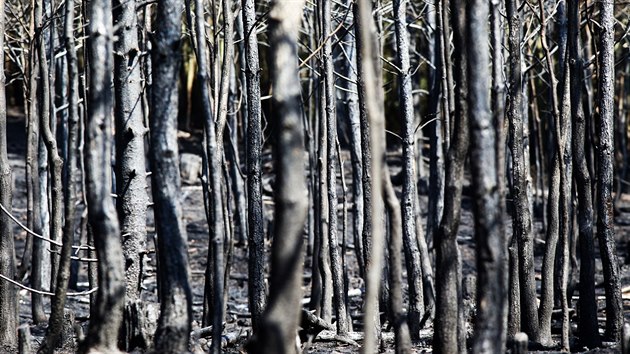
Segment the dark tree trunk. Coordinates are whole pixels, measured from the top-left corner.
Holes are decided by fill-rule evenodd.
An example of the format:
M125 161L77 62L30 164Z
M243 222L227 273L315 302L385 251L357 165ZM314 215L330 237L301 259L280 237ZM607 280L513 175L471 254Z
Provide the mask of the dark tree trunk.
M504 351L506 334L504 316L506 309L507 282L506 271L506 244L502 226L500 199L497 187L497 166L496 133L493 125L488 94L490 88L489 57L487 20L489 9L488 3L482 0L474 0L467 3L467 43L478 43L468 49L468 109L471 143L471 166L475 200L475 226L478 282L477 289L477 313L473 346L473 353L498 353Z
M12 202L12 170L9 162L7 148L7 113L4 64L4 51L0 50L0 202L10 213ZM3 350L15 350L17 346L18 308L18 298L17 287L3 279L0 283L0 342ZM12 230L12 221L6 213L0 213L0 259L0 274L13 279L16 271L14 242ZM4 48L5 16L0 16L0 48ZM0 0L0 10L4 15L5 4L4 0Z
M322 10L322 36L325 41L323 48L323 65L325 81L325 108L327 148L327 182L328 222L328 244L333 288L332 292L337 320L336 324L338 334L343 335L349 331L349 326L346 315L345 292L343 284L343 274L339 247L338 228L338 215L337 208L338 204L337 189L337 157L336 153L337 129L336 101L332 46L330 39L332 15L331 14L331 0L324 0L320 2Z
M593 233L593 206L591 190L591 177L587 166L585 154L585 146L586 124L582 105L583 79L583 60L581 56L579 31L580 25L579 4L578 0L568 0L568 48L571 82L571 114L573 118L572 133L574 175L576 186L578 202L577 212L578 216L580 264L579 296L578 305L580 309L578 314L579 336L581 344L590 348L597 347L601 344L599 335L593 335L598 332L597 305L595 294L595 267Z
M606 335L614 341L619 341L623 322L623 308L621 294L620 271L617 256L613 225L612 195L613 163L613 152L614 146L613 139L614 103L614 23L615 25L614 10L615 1L600 2L599 40L598 47L599 51L598 82L598 102L600 117L597 129L599 141L597 156L597 179L599 183L597 190L597 236L598 236L604 276L606 299Z
M262 194L262 162L261 158L262 144L261 110L260 99L260 78L261 72L259 64L257 33L255 28L256 18L255 0L243 0L243 10L246 53L245 71L246 75L248 108L247 135L247 182L248 204L248 245L249 255L248 268L249 272L248 283L249 306L252 317L252 326L255 333L257 333L265 305L264 265L265 261L264 250L264 228Z
M404 313L403 306L402 279L402 263L401 254L403 239L403 223L401 214L401 206L394 189L389 174L388 167L384 164L382 173L383 183L383 197L386 210L389 216L389 238L388 242L389 262L389 280L390 290L389 303L390 323L394 325L395 339L395 347L396 353L409 353L411 350L411 341L407 319Z
M416 219L417 193L415 179L416 175L415 160L416 151L414 134L415 129L409 51L409 42L406 17L407 0L395 0L393 6L394 15L397 53L397 62L401 71L399 75L399 97L402 114L403 138L403 181L402 204L402 240L404 244L405 258L407 269L409 288L409 308L408 315L411 337L415 340L419 339L419 333L421 325L421 318L424 314L424 304L422 282L422 272L418 247L417 238L425 236L421 234L416 236Z
M454 353L459 351L461 344L466 338L461 338L462 331L458 329L461 325L459 320L462 302L461 285L461 260L456 240L460 220L462 189L462 182L464 174L465 162L469 147L469 119L467 111L468 83L466 57L467 48L464 44L466 40L466 24L465 7L466 3L460 0L452 0L451 5L451 17L454 39L454 77L456 85L456 95L453 130L453 139L446 156L444 213L435 239L436 251L436 274L441 274L436 279L436 311L434 341L434 350L438 353Z
M359 0L357 4L355 15L355 25L358 53L357 61L359 70L358 80L360 105L362 125L362 145L364 168L364 195L365 221L363 232L366 260L366 292L364 306L364 331L365 335L362 349L362 353L373 353L377 351L381 331L379 318L378 303L379 288L381 283L381 278L383 255L383 225L382 221L383 209L381 193L373 196L371 191L382 191L382 180L381 175L384 162L385 150L383 94L380 77L379 53L374 21L372 15L372 3L367 0Z
M181 21L180 12L183 7L183 0L166 0L158 3L156 21L160 25L156 28L152 53L153 73L153 85L151 89L151 117L150 122L151 136L152 186L157 237L161 303L161 312L155 337L155 349L163 353L178 353L188 350L192 316L192 296L189 284L187 245L187 236L181 209L180 192L181 183L178 158L177 131L177 79L181 61Z
M112 178L111 173L111 121L113 105L111 85L113 65L113 31L111 2L103 0L94 0L90 3L89 16L90 21L89 30L91 38L89 50L90 85L88 95L87 151L85 157L88 211L98 260L98 289L95 302L91 312L89 333L80 351L84 353L94 351L117 353L117 340L122 318L124 302L124 278L123 259L118 220L111 195Z
M27 130L26 169L27 191L27 224L29 228L39 234L45 235L42 225L42 214L40 208L41 203L39 169L39 143L40 139L38 89L39 63L36 50L32 50L29 60L30 67L29 76L29 102ZM37 289L48 289L50 282L45 280L49 265L49 255L46 249L48 246L40 238L34 238L32 247L31 286ZM33 321L38 324L46 321L47 317L44 311L43 298L41 294L31 293L32 300L31 305ZM32 16L30 32L31 36L35 31L34 16Z
M120 222L125 263L126 287L126 298L124 324L121 339L126 350L131 350L136 346L144 347L143 338L134 338L134 333L141 333L141 328L133 328L141 323L138 318L133 318L132 313L141 315L142 311L133 311L133 304L140 300L142 253L146 248L146 209L148 204L144 139L147 129L144 124L144 116L141 105L142 84L138 35L138 26L136 14L136 1L114 0L113 5L118 40L114 44L114 87L116 102L115 110L116 140L116 175L117 211Z
M60 343L60 335L63 329L64 309L70 274L70 268L73 242L76 223L76 215L77 193L74 178L78 173L77 164L78 130L78 67L74 36L74 0L67 0L66 9L64 42L67 55L67 84L68 109L67 162L67 175L64 187L64 202L65 222L62 237L62 246L59 266L56 283L55 294L52 300L48 331L44 340L37 353L52 353Z
M304 175L304 144L300 95L300 86L298 72L298 52L297 39L302 17L304 1L273 1L269 15L269 38L271 46L270 57L273 90L272 103L278 118L276 132L276 168L277 172L276 191L276 214L275 233L273 241L269 302L262 321L256 341L252 346L252 351L258 353L297 353L297 348L295 340L299 322L303 258L302 235L307 212L306 182Z
M520 4L519 0L507 0L506 7L509 26L508 45L510 53L509 65L510 69L510 93L506 113L509 123L512 164L512 188L511 192L513 200L513 234L518 246L518 260L519 275L521 314L521 323L524 331L532 338L537 338L538 328L538 319L534 273L534 237L532 231L532 217L530 213L527 187L528 161L524 160L523 133L524 125L529 123L523 120L522 89L523 76L521 70L522 65L521 52L521 16L519 12Z
M50 224L50 238L55 241L60 242L62 231L62 190L63 188L61 178L62 166L63 162L57 151L57 142L50 124L56 124L56 120L51 123L51 99L48 62L46 54L47 49L46 42L42 36L38 43L38 53L40 73L40 79L39 86L41 95L40 116L40 125L42 142L47 151L47 159L50 169L51 182L50 185L50 203L51 207ZM51 289L55 284L57 272L59 264L58 246L50 246L53 251L51 255ZM46 32L42 17L42 3L35 1L41 5L35 7L35 27L44 33ZM42 203L47 204L46 198L47 194L41 194ZM40 178L40 187L46 188L44 180ZM44 158L42 152L40 149L40 158ZM40 175L44 172L40 170Z

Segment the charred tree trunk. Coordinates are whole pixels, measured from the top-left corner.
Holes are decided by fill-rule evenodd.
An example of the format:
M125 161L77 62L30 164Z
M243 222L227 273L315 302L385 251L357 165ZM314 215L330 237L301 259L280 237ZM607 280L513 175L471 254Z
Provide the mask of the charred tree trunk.
M259 66L258 45L256 27L256 12L254 0L243 0L244 29L246 46L246 59L245 68L247 87L248 116L247 129L247 182L248 204L248 243L249 257L248 266L249 271L248 284L249 304L252 317L252 326L256 334L265 306L264 263L264 228L262 194L262 133L260 95L260 79L261 71Z
M521 321L523 329L530 338L537 338L538 332L538 317L536 299L536 291L534 275L534 237L532 231L532 216L530 212L527 188L528 161L524 160L523 133L524 125L529 123L523 120L522 87L523 75L521 69L522 65L521 52L521 16L519 12L520 4L519 0L507 0L506 8L509 25L508 47L510 52L509 66L510 70L510 93L506 112L509 123L510 145L512 160L512 188L511 192L513 200L513 229L514 237L518 245L518 260L520 293L521 315Z
M585 154L585 145L586 125L582 103L582 97L583 87L581 83L583 79L583 61L580 50L580 27L579 2L575 0L568 0L568 50L571 81L570 86L571 114L573 118L572 127L572 142L574 173L578 202L577 212L578 216L580 267L579 294L578 307L580 308L578 320L580 343L589 348L598 347L601 343L598 333L597 310L597 304L595 296L595 267L593 233L593 206L591 190L591 177L587 166Z
M469 117L467 112L468 82L466 58L468 50L464 44L466 40L466 23L465 2L458 0L451 0L451 19L454 37L454 77L456 85L456 95L453 130L453 138L446 157L444 213L435 239L436 251L436 274L441 274L436 279L436 317L434 323L435 330L434 337L434 350L438 353L455 353L460 351L460 347L465 338L460 338L463 331L459 329L461 324L459 320L462 302L461 283L461 260L457 243L457 234L459 227L462 192L462 182L464 174L465 162L469 147Z
M146 248L146 213L148 202L144 139L147 129L144 124L144 116L141 104L142 84L138 35L138 26L136 14L136 2L115 0L113 4L118 39L114 45L115 54L114 61L114 90L116 101L115 111L116 139L116 175L117 211L121 226L122 242L125 261L126 293L124 324L122 334L123 348L130 350L137 346L144 347L143 338L134 337L134 333L141 333L139 328L132 328L140 323L138 318L133 318L132 314L141 315L141 311L133 311L132 305L140 300L142 255Z
M67 0L66 5L65 32L64 44L67 53L68 103L67 167L67 174L64 189L64 202L65 222L62 237L62 246L59 267L57 274L55 293L51 306L51 313L48 330L44 341L37 353L52 353L58 345L63 328L64 309L70 274L70 267L76 220L77 189L74 178L77 174L78 120L78 67L74 36L74 0Z
M408 315L411 337L415 340L419 339L419 333L421 325L421 318L424 313L424 304L422 282L422 271L417 239L425 235L416 235L416 211L417 201L415 157L416 155L414 117L409 51L409 42L406 17L407 0L395 0L393 6L394 14L397 54L397 61L400 69L399 78L399 97L402 114L403 138L403 183L402 206L402 240L404 244L405 259L407 267L407 277L409 285L409 308Z
M401 214L401 206L393 187L389 174L388 167L384 164L382 173L383 183L383 196L385 207L389 216L389 221L390 237L388 242L389 262L389 280L390 288L389 305L390 321L393 325L395 334L395 347L396 353L409 353L411 350L411 341L407 319L404 313L403 306L402 281L402 263L401 254L403 239L403 222Z
M152 186L157 235L161 304L161 312L155 337L155 349L164 353L175 353L187 351L192 317L192 296L189 282L187 244L187 235L182 216L180 193L181 181L179 167L177 137L177 78L181 62L181 22L180 11L183 7L183 0L166 0L158 3L155 22L161 25L156 27L154 46L152 51L153 75L153 85L151 89L151 117L150 122L151 136Z
M600 16L598 80L599 85L598 96L598 101L600 116L598 127L599 146L597 156L597 179L599 184L597 190L597 231L603 268L606 298L606 335L614 341L619 341L623 322L623 308L621 294L620 271L616 251L613 223L612 193L614 148L613 135L614 109L614 22L614 9L615 1L600 2Z
M4 63L4 51L0 50L0 202L10 213L12 202L12 170L9 162L7 148L7 112ZM2 308L0 312L0 342L3 350L15 350L17 346L17 328L19 323L18 312L18 301L17 287L3 279L0 283L0 301ZM12 228L12 221L6 213L0 213L0 274L13 279L16 271L14 242ZM5 5L4 0L0 0L0 45L0 49L4 49L5 19L4 15Z
M363 230L366 260L366 292L364 306L364 329L365 335L362 353L376 353L381 333L378 306L379 289L381 282L381 278L383 255L384 231L382 219L383 212L382 193L377 193L374 197L371 191L382 191L382 180L381 175L384 162L385 150L383 94L380 76L379 53L371 2L367 0L359 0L357 4L355 15L355 24L358 53L357 59L359 70L358 80L362 125L362 144L364 168L364 194L365 222Z
M299 322L303 259L302 234L307 211L306 183L303 170L305 165L303 154L304 146L300 97L300 86L298 72L298 53L297 40L304 5L304 1L273 1L269 16L271 52L270 57L273 90L272 103L278 118L276 132L276 166L277 170L276 193L276 216L275 233L273 241L269 302L260 327L253 352L266 353L297 353L297 348L295 340Z
M93 0L90 4L89 15L90 22L89 31L91 38L89 50L90 85L88 95L87 152L85 156L88 211L98 260L98 289L95 302L91 312L89 333L80 351L84 353L93 352L117 352L117 340L122 318L124 302L124 277L122 248L120 242L119 224L111 195L111 134L112 124L111 119L113 106L111 84L113 65L112 49L113 45L113 31L111 2L103 0Z
M497 168L496 133L493 125L488 94L490 86L489 57L487 20L489 9L488 3L482 0L474 0L467 3L467 43L478 43L468 49L468 108L471 143L471 166L475 200L475 226L478 282L477 289L477 314L473 344L473 353L498 353L505 350L505 332L504 314L506 310L506 279L506 244L502 226L500 199L497 187Z

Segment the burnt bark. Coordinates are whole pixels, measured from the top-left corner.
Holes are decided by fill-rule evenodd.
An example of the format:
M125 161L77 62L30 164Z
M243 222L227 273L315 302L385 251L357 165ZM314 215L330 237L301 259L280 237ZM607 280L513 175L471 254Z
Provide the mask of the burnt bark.
M467 48L464 44L466 40L466 21L465 2L458 0L452 0L451 5L451 23L453 28L454 42L454 78L456 85L456 95L453 128L453 139L446 156L444 213L435 239L436 253L436 274L440 274L436 279L436 317L434 323L434 350L438 353L454 353L459 351L461 344L465 339L460 335L464 332L458 328L462 325L459 320L462 302L461 283L461 259L456 239L460 221L462 190L462 182L464 174L465 162L469 147L469 126L468 103Z
M260 73L256 24L255 0L243 0L243 15L246 49L245 75L246 75L248 111L246 152L247 156L248 229L248 251L249 256L248 267L249 272L248 283L249 306L252 317L252 326L255 333L257 333L266 302L264 279L264 228L262 194L262 132L260 94Z
M597 231L604 276L606 299L606 336L615 341L619 341L623 323L623 308L621 294L620 271L617 256L613 225L614 221L613 217L612 194L614 150L613 125L614 119L614 41L614 9L615 1L599 2L600 18L599 25L598 86L598 102L600 117L597 127L597 135L599 139L597 154L597 179L599 184L597 190Z
M144 346L142 338L133 338L132 334L139 329L132 326L140 324L139 319L134 319L132 314L141 315L141 311L133 311L132 307L140 298L142 255L146 248L146 213L148 202L144 139L147 129L144 124L144 116L141 104L142 96L142 83L138 34L138 23L136 13L136 2L115 0L113 4L115 21L117 28L116 35L118 39L114 44L114 89L116 104L114 112L116 129L116 175L117 211L120 223L125 264L126 287L125 324L122 332L123 348L130 350L137 346Z
M72 247L76 225L76 217L77 192L74 178L77 174L78 120L78 67L74 36L74 0L68 0L66 4L64 42L67 55L67 81L68 113L67 142L66 181L64 185L64 208L65 220L62 237L62 246L59 266L56 283L55 294L52 300L49 326L44 340L37 353L52 353L59 344L60 336L64 326L63 320L66 297L70 275L70 267L72 251Z
M0 49L0 202L10 213L12 202L12 170L9 162L7 148L7 109L5 84L6 80L4 68L4 51ZM17 329L19 323L18 312L18 301L17 287L3 279L0 283L0 301L2 308L0 312L0 343L7 346L3 349L16 349L18 344ZM0 213L0 259L0 274L13 279L16 271L14 242L12 230L12 221L6 213ZM5 19L4 15L5 4L4 0L0 0L0 37L0 48L4 48Z
M579 25L580 21L579 4L578 0L568 0L568 50L571 81L570 86L571 114L573 118L572 127L572 141L574 176L577 194L577 206L579 237L580 274L579 284L578 321L580 343L590 348L599 346L601 343L599 335L592 335L598 333L597 310L597 303L595 295L595 268L593 230L593 204L591 190L592 183L585 156L585 145L586 125L582 102L583 85L581 84L584 72L580 46Z
M468 110L471 144L471 167L475 201L475 231L478 281L477 290L477 309L473 347L473 353L496 353L504 351L506 334L504 316L506 309L507 282L506 271L506 244L502 224L500 200L497 185L497 157L496 132L493 124L488 94L490 86L488 34L487 20L489 9L488 3L482 0L474 0L467 3L467 43L478 43L468 49L467 58L469 91L468 92Z
M88 117L85 162L88 215L98 259L98 291L91 311L89 331L85 341L80 348L80 352L117 352L117 340L121 322L124 303L124 275L122 249L119 237L120 230L115 208L111 195L112 178L111 173L111 147L112 111L113 107L111 83L113 66L113 31L111 2L104 0L93 0L89 6L89 33L91 37L88 54L90 65L89 69L90 83L88 94Z
M536 299L536 291L534 275L534 236L532 232L532 216L530 212L527 182L528 164L524 157L523 134L524 125L528 124L523 118L522 64L521 43L521 21L520 4L519 0L507 0L506 7L509 28L508 45L510 54L509 63L510 70L509 93L506 114L509 121L510 147L512 159L512 179L511 192L513 199L513 234L518 246L517 261L519 272L520 297L519 302L521 306L520 321L523 331L527 333L530 338L537 338L538 328L538 317Z
M270 60L273 90L272 100L273 108L277 115L276 148L275 152L277 175L275 200L276 204L276 220L273 240L269 302L262 321L256 341L252 346L253 352L267 353L271 352L284 353L296 353L298 348L295 341L299 323L303 258L302 235L307 212L306 184L304 170L304 143L298 69L298 53L297 40L304 5L304 1L273 1L269 15Z
M408 1L404 0L395 0L393 4L397 53L396 51L397 62L401 71L398 78L399 82L399 97L402 114L403 138L403 173L402 210L402 239L404 246L405 258L409 288L409 305L408 316L411 338L415 340L419 339L419 333L421 325L421 319L424 314L424 306L421 262L418 247L417 238L425 236L416 234L416 220L417 192L415 180L416 176L415 159L416 151L414 134L415 130L409 51L409 36L407 30L406 12Z
M153 84L151 90L151 115L150 119L151 139L151 147L152 187L157 236L161 305L161 311L155 338L155 349L163 353L175 353L187 351L192 317L192 296L189 282L187 246L187 235L182 214L180 195L181 178L180 177L177 138L177 79L181 61L181 11L183 7L183 0L166 0L158 3L156 21L160 25L156 28L152 53L152 67Z

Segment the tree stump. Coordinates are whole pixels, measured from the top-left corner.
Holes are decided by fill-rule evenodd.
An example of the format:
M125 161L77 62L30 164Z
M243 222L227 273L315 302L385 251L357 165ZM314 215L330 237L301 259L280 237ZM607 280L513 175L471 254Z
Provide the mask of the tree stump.
M513 339L512 344L512 354L523 354L528 353L528 337L526 333L521 332L517 333L516 333Z

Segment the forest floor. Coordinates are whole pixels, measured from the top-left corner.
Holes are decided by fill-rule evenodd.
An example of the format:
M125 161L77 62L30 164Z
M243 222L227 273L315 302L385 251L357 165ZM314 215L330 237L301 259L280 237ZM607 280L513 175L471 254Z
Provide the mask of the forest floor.
M188 232L194 318L193 329L199 328L203 305L204 276L208 251L208 228L205 216L201 185L197 184L182 186L182 197L183 213ZM235 246L232 258L228 294L226 323L224 331L225 352L241 353L251 331L247 298L247 252L243 246ZM9 117L9 155L14 178L13 214L25 224L26 218L25 159L25 129L23 120ZM474 292L475 276L475 257L473 233L473 219L470 199L465 195L458 238L463 262L465 296ZM618 252L622 268L624 295L624 306L626 321L630 321L630 266L625 264L629 257L627 243L630 239L630 195L623 195L620 211L616 216L615 234L618 241ZM350 311L355 329L361 331L361 300L364 290L363 282L359 277L354 253L350 246L346 254L349 285ZM323 333L306 348L306 353L351 353L360 351L357 345L336 341L331 333ZM34 325L31 318L30 295L26 290L19 290L20 324L30 324L34 351L38 348L45 332L45 325ZM144 303L157 308L157 290L155 274L155 254L151 253L146 263L142 294ZM89 317L89 296L69 297L66 307L74 312L76 324L86 329ZM536 224L536 273L539 281L544 247L541 219L537 214ZM601 264L597 261L596 289L599 305L600 328L603 328L604 314L604 291ZM17 264L20 264L27 234L15 224L14 230ZM422 340L414 345L416 352L431 352L432 328L422 331ZM200 151L200 140L192 136L181 140L182 151L196 153ZM311 278L310 256L305 262L304 303L308 302ZM86 264L80 266L77 292L88 289ZM154 250L153 236L155 232L152 217L148 217L147 244L149 249ZM273 202L271 197L265 197L264 205L267 222L272 218ZM385 332L384 351L393 353L393 334ZM209 337L197 340L193 349L207 351ZM392 174L397 172L397 153L391 153ZM620 353L618 347L591 351L601 353ZM426 213L427 197L421 195L421 204ZM69 347L58 351L62 353L72 353L75 348ZM572 312L572 327L575 332L576 314ZM350 191L351 177L347 171L346 182ZM553 326L557 335L560 331L559 321ZM351 215L346 222L351 233ZM572 298L574 306L577 301L577 291ZM510 217L505 217L509 232ZM19 280L28 285L29 278ZM469 303L470 311L475 306ZM346 154L345 162L350 161ZM575 348L578 352L584 349Z

